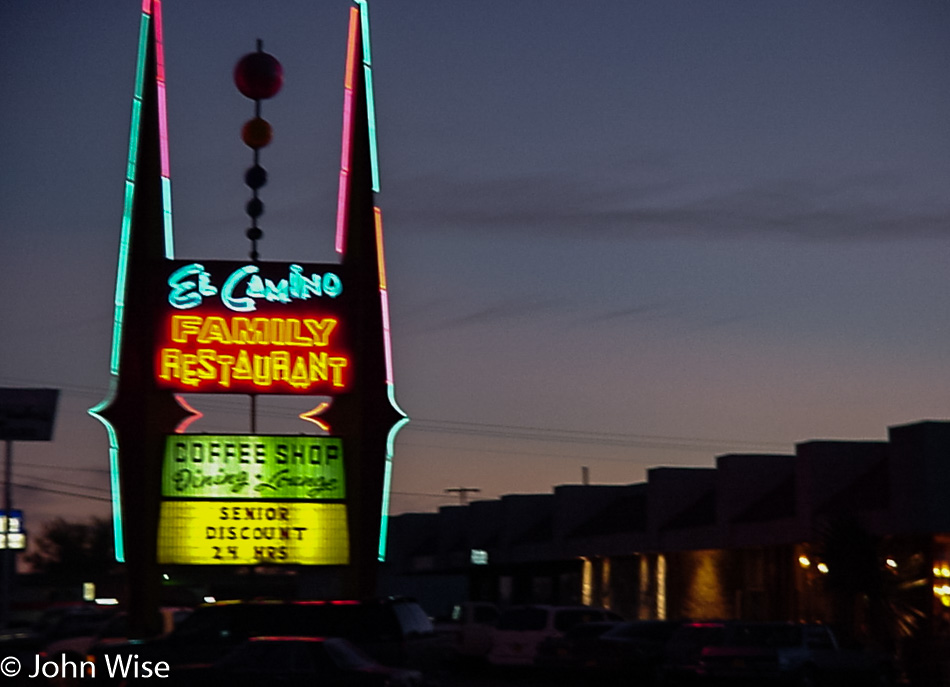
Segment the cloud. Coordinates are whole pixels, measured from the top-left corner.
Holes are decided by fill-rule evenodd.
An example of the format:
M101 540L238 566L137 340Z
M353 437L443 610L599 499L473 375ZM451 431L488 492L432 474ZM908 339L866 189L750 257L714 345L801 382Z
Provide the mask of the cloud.
M642 304L598 312L589 317L584 319L583 321L590 324L599 323L604 323L634 319L636 320L651 319L669 314L669 309L658 303L650 303L648 304Z
M595 178L590 175L547 172L467 179L447 174L398 180L391 184L386 201L398 207L401 223L427 230L466 230L540 233L547 236L653 239L658 238L685 238L724 239L751 237L792 238L822 241L895 239L950 236L950 203L943 199L917 197L915 180L895 173L863 173L846 176L816 173L809 178L768 179L745 181L675 177L669 171L665 177L648 178L633 171L628 178Z
M559 306L559 302L552 300L542 300L529 298L518 300L506 299L457 316L444 319L435 329L450 329L459 327L480 325L505 320L521 320L528 316L532 316L547 312Z

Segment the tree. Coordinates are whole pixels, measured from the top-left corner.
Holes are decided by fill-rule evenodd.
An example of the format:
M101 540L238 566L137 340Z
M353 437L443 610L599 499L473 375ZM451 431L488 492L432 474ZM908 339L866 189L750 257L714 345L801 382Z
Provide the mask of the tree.
M114 547L111 519L95 517L86 522L71 522L61 518L57 518L44 524L42 533L35 539L33 550L25 555L25 561L37 572L72 578L87 578L109 572L115 564Z

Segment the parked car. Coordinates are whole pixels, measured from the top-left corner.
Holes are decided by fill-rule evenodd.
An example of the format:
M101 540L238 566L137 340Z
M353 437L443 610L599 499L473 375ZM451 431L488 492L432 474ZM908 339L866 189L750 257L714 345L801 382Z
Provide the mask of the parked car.
M590 668L590 657L593 652L591 647L607 632L612 630L622 623L618 621L601 621L599 622L581 623L569 629L561 636L547 637L539 643L535 663L539 667L557 672L564 671L576 671Z
M435 623L436 632L448 638L452 658L484 659L490 650L492 641L492 630L500 614L498 607L494 603L488 602L473 601L454 604L450 618Z
M656 681L665 656L666 647L673 634L682 623L678 621L652 620L621 622L601 635L595 640L578 647L579 658L588 669L598 672L601 676L640 680L644 679L652 683Z
M704 648L718 646L725 640L726 624L722 622L688 622L682 624L673 631L665 648L663 660L657 671L657 683L662 687L679 687L683 685L694 685L699 678L701 656Z
M173 669L183 665L210 664L221 659L238 645L253 637L342 637L351 641L380 663L390 666L434 670L445 657L445 640L436 635L431 622L417 602L404 598L386 598L366 601L334 600L302 601L255 601L221 602L199 607L170 634L158 639L97 648L90 654L97 666L102 665L106 655L138 654L141 660L166 661Z
M21 660L27 659L32 663L34 656L53 643L76 637L93 635L117 613L114 607L84 605L52 609L46 612L31 627L0 635L0 656L14 656Z
M492 634L492 647L488 655L488 662L494 665L530 665L534 663L537 653L537 647L545 638L561 636L574 626L584 623L612 620L623 620L622 616L602 608L579 606L526 605L511 608L501 614Z
M104 623L96 627L89 628L89 633L53 641L46 645L43 654L51 659L62 655L70 661L83 661L95 645L102 648L109 645L127 642L129 638L128 615L124 612L118 612ZM159 609L160 621L160 636L168 634L194 610L186 607L164 607Z
M265 684L293 686L350 687L417 687L423 684L422 674L416 671L383 666L346 639L315 637L255 637L242 642L219 660L209 665L181 666L169 672L161 683L167 687L185 687L211 685L227 685L231 687L255 687ZM127 685L152 684L154 678L127 681Z
M706 681L732 685L743 683L759 685L769 684L811 687L818 685L841 687L848 685L887 684L896 677L892 658L866 648L846 648L841 646L831 628L819 624L761 623L736 622L728 626L725 639L720 646L703 648L699 673Z

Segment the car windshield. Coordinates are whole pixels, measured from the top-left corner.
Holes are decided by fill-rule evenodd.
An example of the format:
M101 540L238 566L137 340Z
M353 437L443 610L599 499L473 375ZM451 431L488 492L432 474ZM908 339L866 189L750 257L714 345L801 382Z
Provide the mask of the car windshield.
M392 607L405 634L421 636L434 633L434 629L431 621L418 604L395 603Z
M348 670L362 670L371 668L376 665L374 661L360 649L351 643L343 639L337 638L330 638L323 642L323 648L339 667Z

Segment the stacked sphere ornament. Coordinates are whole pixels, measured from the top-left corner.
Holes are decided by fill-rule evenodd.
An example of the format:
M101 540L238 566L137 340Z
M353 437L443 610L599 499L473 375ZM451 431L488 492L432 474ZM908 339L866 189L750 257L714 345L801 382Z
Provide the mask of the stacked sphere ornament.
M257 51L243 56L236 65L234 71L234 81L242 95L255 101L255 116L243 125L241 133L242 141L254 151L253 164L245 173L245 182L252 191L252 199L247 203L246 211L251 219L251 226L246 232L246 236L252 241L251 260L258 260L257 242L264 234L257 225L258 218L263 214L264 206L257 193L267 183L267 173L259 163L259 154L261 149L269 145L273 137L271 124L261 117L261 101L275 96L280 90L283 84L283 68L278 60L262 50L262 42L258 40Z

